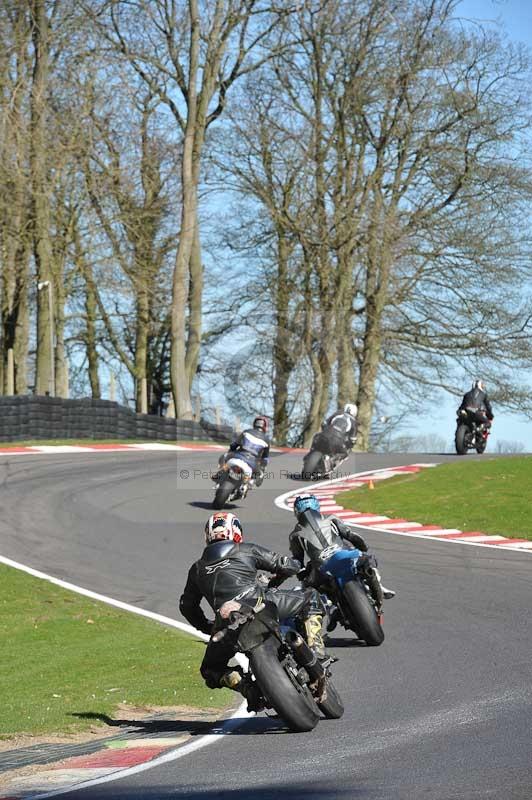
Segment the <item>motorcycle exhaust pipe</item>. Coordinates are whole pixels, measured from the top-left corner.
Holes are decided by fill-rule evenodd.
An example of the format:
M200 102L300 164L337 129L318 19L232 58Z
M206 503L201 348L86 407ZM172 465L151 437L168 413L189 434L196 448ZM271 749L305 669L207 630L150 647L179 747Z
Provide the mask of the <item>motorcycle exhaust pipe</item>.
M293 631L289 631L286 635L285 639L293 653L297 663L307 671L312 682L322 679L326 674L322 665L315 654L308 645L301 635Z

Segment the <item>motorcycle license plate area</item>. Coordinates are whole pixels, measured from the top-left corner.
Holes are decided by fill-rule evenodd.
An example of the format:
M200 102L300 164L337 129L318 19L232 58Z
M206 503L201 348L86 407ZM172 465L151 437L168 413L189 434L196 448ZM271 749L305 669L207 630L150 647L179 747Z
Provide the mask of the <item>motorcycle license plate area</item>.
M356 550L336 550L320 568L320 573L331 576L341 584L351 580L356 572L356 562L361 553Z
M231 458L227 463L227 465L230 477L236 480L240 480L244 477L250 479L252 476L252 470L249 464L242 459L236 458Z

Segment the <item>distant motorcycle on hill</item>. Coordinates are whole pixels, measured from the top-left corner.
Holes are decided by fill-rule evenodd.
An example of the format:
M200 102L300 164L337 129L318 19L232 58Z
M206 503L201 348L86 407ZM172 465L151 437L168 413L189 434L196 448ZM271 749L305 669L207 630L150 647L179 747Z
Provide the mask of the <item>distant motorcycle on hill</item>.
M488 418L483 412L472 409L460 409L457 415L457 426L455 434L455 444L457 455L465 455L468 450L475 450L479 455L485 452L490 431L490 426Z

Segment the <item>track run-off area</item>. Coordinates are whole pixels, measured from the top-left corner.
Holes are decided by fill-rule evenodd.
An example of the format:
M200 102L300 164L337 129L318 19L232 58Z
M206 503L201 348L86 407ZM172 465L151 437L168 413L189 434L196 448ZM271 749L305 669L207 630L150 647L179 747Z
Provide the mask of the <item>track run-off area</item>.
M528 800L532 795L532 719L531 598L532 560L527 552L387 533L376 529L360 528L372 552L376 553L384 583L398 593L384 608L385 641L380 648L359 647L351 634L336 629L327 647L339 660L334 666L334 677L347 709L341 721L323 720L311 734L288 734L276 719L261 715L245 719L211 745L117 780L63 793L63 798L136 800L162 798L200 798L210 800L345 798L351 800L471 800L481 798ZM155 614L180 620L177 606L190 564L200 555L204 543L203 527L211 511L213 488L209 473L216 465L216 452L139 450L129 451L0 456L1 504L0 555L44 573ZM246 539L285 553L294 517L274 503L281 495L308 485L299 480L302 454L278 453L272 457L266 482L233 508L243 523ZM418 463L450 461L452 456L356 454L342 467L345 475Z

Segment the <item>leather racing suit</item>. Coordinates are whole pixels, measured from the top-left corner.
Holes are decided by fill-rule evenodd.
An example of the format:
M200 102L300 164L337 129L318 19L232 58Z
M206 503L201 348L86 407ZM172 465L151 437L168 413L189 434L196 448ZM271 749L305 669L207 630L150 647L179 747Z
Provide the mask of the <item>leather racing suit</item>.
M262 601L272 601L276 606L281 620L291 617L299 617L303 622L306 630L310 621L316 629L316 620L319 616L319 638L321 638L321 620L323 608L318 592L312 589L265 589L258 579L258 569L280 576L292 576L300 570L302 564L288 556L280 555L254 543L237 543L223 540L212 542L206 546L201 557L190 568L186 584L179 603L180 611L190 624L207 634L211 634L222 628L225 624L217 612L224 603L230 600L239 600L253 607ZM227 671L227 663L235 651L235 639L228 635L218 642L209 641L200 669L203 678L209 688L220 688L222 679ZM208 620L200 606L202 599L206 600L216 614L214 622ZM315 644L306 637L310 647Z

